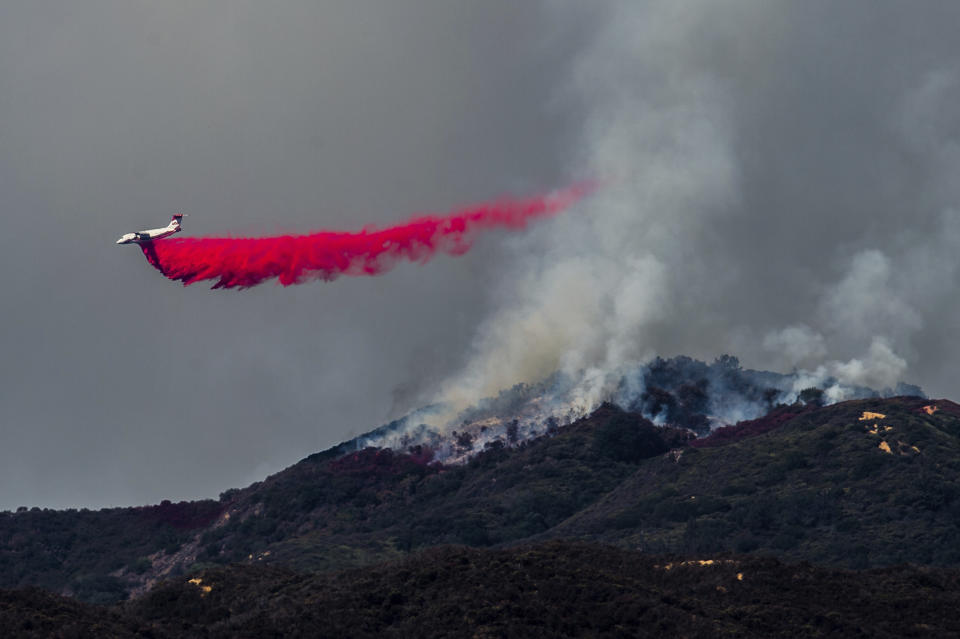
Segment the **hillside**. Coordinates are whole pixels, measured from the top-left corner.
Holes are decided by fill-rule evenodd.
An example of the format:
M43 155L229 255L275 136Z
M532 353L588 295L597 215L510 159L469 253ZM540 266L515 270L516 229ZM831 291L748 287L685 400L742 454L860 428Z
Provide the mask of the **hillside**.
M886 566L902 562L932 565L960 565L960 491L956 479L960 464L960 407L950 402L907 398L875 398L819 407L814 404L780 406L763 419L744 422L697 441L686 430L655 426L643 417L608 404L568 426L551 425L545 435L510 445L493 441L462 465L436 463L429 448L413 447L404 452L369 448L345 454L340 447L312 456L246 489L226 491L220 500L93 512L34 510L0 514L0 587L39 586L94 602L110 603L145 591L161 579L214 564L276 564L312 571L367 565L442 544L490 547L553 538L589 539L654 552L700 553L737 552L856 567ZM885 415L863 420L865 412Z
M81 604L38 591L0 592L0 632L5 636L37 637L91 635L173 637L440 637L445 636L522 637L852 637L959 636L960 623L952 612L960 602L960 570L901 567L852 572L803 564L785 564L773 559L732 556L709 560L653 555L583 542L555 542L497 550L441 547L379 566L334 573L306 573L262 565L217 567L165 582L137 601L109 608Z
M883 566L904 562L944 565L960 564L960 438L960 407L950 402L902 398L887 400L857 400L814 410L801 410L785 420L782 411L729 430L745 438L721 431L682 452L678 459L654 459L604 497L548 532L549 537L589 538L657 551L710 552L724 551L755 552L849 567ZM925 407L940 407L929 415Z
M586 418L513 448L492 445L462 466L431 465L422 449L405 454L370 448L337 458L315 456L235 496L226 509L229 521L201 535L199 562L265 561L321 569L363 564L438 544L499 545L540 538L588 538L661 552L759 552L802 560L835 562L850 567L882 566L904 561L928 564L960 564L957 471L960 467L960 419L948 401L938 403L949 409L927 414L925 399L859 400L826 407L783 407L769 416L773 429L751 437L761 427L755 421L738 426L742 438L722 446L697 447L684 430L656 427L643 418L607 404ZM884 413L885 419L860 420L865 412Z
M86 601L106 603L125 598L131 584L148 573L174 561L180 551L196 537L197 531L205 529L217 520L224 506L219 502L207 500L174 504L166 501L156 506L104 509L99 511L81 510L20 509L16 513L0 512L0 587L38 586L53 591L73 595Z

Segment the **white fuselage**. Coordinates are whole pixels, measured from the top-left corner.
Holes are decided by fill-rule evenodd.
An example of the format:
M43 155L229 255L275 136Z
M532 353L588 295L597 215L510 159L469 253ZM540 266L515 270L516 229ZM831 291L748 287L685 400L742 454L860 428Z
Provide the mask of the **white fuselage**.
M120 237L115 244L143 243L160 239L181 231L181 226L179 220L173 219L166 227L154 229L150 229L134 233L127 233Z

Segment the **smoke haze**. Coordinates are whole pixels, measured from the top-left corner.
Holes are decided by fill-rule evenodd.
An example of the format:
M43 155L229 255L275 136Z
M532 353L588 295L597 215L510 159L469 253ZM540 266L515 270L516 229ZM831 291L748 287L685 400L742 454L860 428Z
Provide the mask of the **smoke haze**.
M621 183L583 204L587 214L565 219L528 241L514 262L521 276L505 278L500 305L480 328L470 363L437 397L461 408L512 384L542 378L556 370L583 378L583 389L595 402L612 397L622 367L658 354L688 354L709 359L730 351L757 368L801 371L811 383L832 377L844 384L889 389L905 379L921 382L936 393L955 392L948 379L936 377L953 365L943 347L957 343L944 318L957 317L958 301L947 292L956 280L960 241L956 209L957 119L949 105L957 93L956 75L948 68L955 49L934 20L948 5L928 5L925 12L907 12L902 5L878 3L866 11L822 3L718 3L623 2L609 4L600 28L571 67L564 94L583 105L584 120L576 170L625 176ZM889 47L873 48L866 34L882 34Z
M682 353L708 361L729 351L746 366L884 387L905 379L933 396L960 397L957 281L960 229L958 209L960 8L955 2L852 1L610 2L290 2L280 7L247 1L143 4L93 0L81 4L7 3L0 6L0 263L4 297L0 342L0 506L104 506L214 496L439 398L461 406L519 382L534 382L560 370L584 406L611 392L617 367ZM465 256L321 287L258 287L242 295L213 295L199 287L173 287L112 242L122 232L152 227L180 208L191 214L189 235L275 236L315 228L387 227L403 212L445 210L498 193L536 193L581 176L610 177L610 186L555 219L514 234L493 232Z

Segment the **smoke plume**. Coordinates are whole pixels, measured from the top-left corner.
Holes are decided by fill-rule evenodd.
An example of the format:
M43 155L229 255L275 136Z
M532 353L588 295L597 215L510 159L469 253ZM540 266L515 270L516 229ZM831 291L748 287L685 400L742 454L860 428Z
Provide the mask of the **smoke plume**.
M869 357L879 362L857 360L811 371L797 371L787 374L742 368L737 358L726 354L709 363L682 356L669 359L655 358L648 363L626 366L602 374L573 376L558 372L541 381L516 385L459 412L451 420L449 406L430 405L343 444L343 450L360 449L368 446L389 447L405 450L426 445L440 462L453 463L466 460L474 453L491 445L515 445L586 416L597 407L597 397L588 393L604 386L610 389L600 398L661 424L688 429L703 437L714 428L762 417L778 406L820 405L846 400L900 395L923 396L922 388L907 384L875 389L842 381L841 377L874 380L864 373L897 364L890 349L878 342L871 347Z
M960 119L950 106L960 93L947 33L915 26L939 21L893 3L875 3L876 14L824 3L678 2L652 1L606 3L596 13L596 32L575 58L562 97L583 106L580 145L570 157L571 173L617 175L623 178L583 205L591 214L570 216L517 240L515 259L504 262L497 306L479 329L469 361L431 400L463 409L506 388L560 371L573 381L577 401L591 407L616 395L622 371L661 356L684 354L710 360L724 352L736 354L752 367L795 372L802 384L827 389L828 402L849 396L843 385L892 388L905 379L942 391L952 386L948 352L957 352L952 326L960 305L947 291L960 272L960 194L954 177L960 165ZM890 34L889 43L879 50L847 35L866 29Z
M341 275L375 275L385 272L402 260L424 263L438 253L461 255L470 250L474 232L499 228L519 230L535 219L556 215L594 189L594 183L582 183L545 195L524 199L503 199L466 208L444 216L424 216L415 218L404 224L384 229L366 228L358 232L321 231L299 236L289 235L260 238L181 238L145 243L141 247L148 262L169 278L188 285L203 280L216 280L212 288L250 288L275 277L283 287L319 279L329 281Z

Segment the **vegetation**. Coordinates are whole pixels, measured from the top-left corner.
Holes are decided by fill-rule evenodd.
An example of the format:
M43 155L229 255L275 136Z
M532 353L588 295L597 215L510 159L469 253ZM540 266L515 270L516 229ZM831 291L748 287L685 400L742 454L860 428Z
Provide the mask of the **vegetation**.
M173 504L168 501L151 507L106 509L98 511L80 510L20 509L17 513L0 512L0 587L10 588L31 585L54 591L71 593L84 600L99 603L109 603L126 598L128 585L122 574L144 574L152 564L151 555L172 554L193 536L195 530L208 527L222 511L222 504L208 500Z
M239 561L270 551L266 561L289 560L304 568L334 568L387 558L396 554L439 544L486 546L517 541L544 532L600 498L636 471L641 459L659 455L688 439L686 432L656 427L645 419L607 405L587 419L560 430L556 434L513 449L493 444L464 465L447 467L429 463L430 455L419 448L402 455L389 450L365 449L331 461L309 459L253 488L245 495L239 506L251 513L205 535L203 560L224 562ZM338 565L328 551L331 546L363 547L360 560ZM341 552L333 557L359 557Z
M334 573L306 573L262 565L216 567L163 583L138 600L110 608L84 605L39 591L0 592L0 632L5 636L64 636L239 637L442 637L463 636L486 637L853 637L958 636L960 621L952 612L960 602L960 570L901 567L852 572L752 557L728 556L715 558L659 556L583 542L557 542L496 550L442 546L383 565Z
M897 400L862 400L803 412L783 422L783 413L771 416L777 427L762 435L750 427L737 431L745 438L726 445L687 449L677 461L665 457L647 461L642 470L582 513L550 531L549 536L591 538L658 551L687 552L747 552L854 567L882 566L905 562L945 565L960 565L960 441L956 435L957 418L946 410L927 415L923 400L906 398ZM884 418L862 419L865 413L883 414Z
M15 590L0 590L0 636L6 637L27 638L33 637L38 639L84 637L140 637L151 636L148 624L121 615L118 610L96 605L82 603L74 599L54 594L39 588L31 588Z
M461 466L436 464L429 448L414 447L402 452L372 448L348 452L341 447L317 454L246 489L226 491L219 500L93 512L27 510L0 514L0 587L38 586L101 604L124 600L134 588L144 590L159 578L229 564L286 566L300 570L334 570L375 565L440 545L502 547L548 539L581 539L657 553L736 553L859 568L888 566L903 562L925 565L960 566L960 405L909 398L858 400L820 408L815 402L777 407L766 417L716 431L712 436L692 441L688 430L655 426L637 414L606 405L587 418L553 430L551 435L509 446L496 441ZM703 398L693 383L676 405L693 410ZM884 415L862 420L866 412Z

